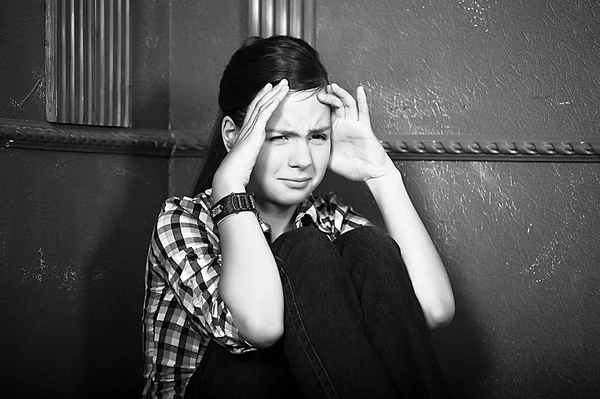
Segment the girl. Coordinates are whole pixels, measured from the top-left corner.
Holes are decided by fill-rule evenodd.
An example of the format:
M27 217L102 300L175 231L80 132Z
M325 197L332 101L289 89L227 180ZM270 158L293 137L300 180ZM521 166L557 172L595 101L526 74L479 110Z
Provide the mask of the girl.
M251 38L233 55L224 72L219 93L220 112L194 197L168 198L159 216L148 253L144 318L146 364L144 393L149 397L224 398L363 398L446 397L446 392L429 339L429 329L446 325L454 315L454 297L444 266L405 189L401 176L372 131L364 88L358 87L355 98L335 83L331 84L316 51L302 40L278 35L267 39ZM378 205L390 235L380 231L332 194L322 198L312 195L328 169L348 179L366 183Z

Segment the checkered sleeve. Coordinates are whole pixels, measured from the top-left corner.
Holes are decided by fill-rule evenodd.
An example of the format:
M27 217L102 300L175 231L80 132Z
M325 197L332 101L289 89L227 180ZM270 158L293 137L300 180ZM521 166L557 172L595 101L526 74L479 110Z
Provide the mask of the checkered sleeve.
M335 193L331 192L323 198L332 229L332 232L335 238L344 233L354 229L355 228L365 226L374 226L371 222L357 212L350 206L343 204Z
M234 324L232 316L219 294L218 287L220 278L221 258L219 242L213 230L214 225L205 204L197 203L189 199L172 198L166 202L158 219L153 244L153 251L159 258L158 266L180 304L184 308L192 328L202 335L212 338L233 353L242 353L253 349L240 335Z

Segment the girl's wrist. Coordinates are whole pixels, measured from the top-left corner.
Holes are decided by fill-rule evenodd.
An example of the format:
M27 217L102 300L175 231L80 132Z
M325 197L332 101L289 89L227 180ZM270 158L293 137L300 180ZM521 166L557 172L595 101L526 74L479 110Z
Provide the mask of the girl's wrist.
M391 160L390 160L385 169L379 176L367 179L365 183L371 191L386 187L388 185L400 184L403 185L403 181L402 176L400 172L395 166Z
M236 183L222 184L215 179L214 181L213 179L212 194L214 204L226 196L232 193L241 193L246 192L245 187L243 184Z
M410 201L400 171L395 168L395 170L378 178L370 179L366 182L366 184L379 207L394 203L397 206L401 205L404 201Z

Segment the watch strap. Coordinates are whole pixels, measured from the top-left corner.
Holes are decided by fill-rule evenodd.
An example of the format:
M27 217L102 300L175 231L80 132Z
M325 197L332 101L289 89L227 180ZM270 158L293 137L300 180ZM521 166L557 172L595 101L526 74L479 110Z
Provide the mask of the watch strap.
M254 200L254 196L253 193L247 193L232 193L224 197L212 206L210 213L215 224L217 224L228 216L246 211L250 211L256 214L258 213Z

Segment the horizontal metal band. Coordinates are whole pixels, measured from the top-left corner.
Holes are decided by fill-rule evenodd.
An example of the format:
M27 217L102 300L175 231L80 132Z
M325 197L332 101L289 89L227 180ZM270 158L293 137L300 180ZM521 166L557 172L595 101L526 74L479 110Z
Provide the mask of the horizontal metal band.
M586 162L600 162L600 140L594 136L584 137L531 137L526 139L517 137L488 137L466 136L403 135L395 136L393 140L381 140L382 144L393 160L511 161ZM205 155L206 145L203 140L190 138L191 134L180 135L176 132L165 130L108 128L44 123L0 118L0 150L8 148L23 148L64 151L137 154L141 155L201 157Z
M388 152L393 160L411 159L416 160L452 160L503 161L537 161L560 162L600 162L600 140L594 136L584 137L571 136L559 137L496 137L456 136L404 135L397 139L381 142Z
M171 156L174 151L176 141L168 130L131 129L69 125L58 125L47 123L5 119L0 119L0 151L9 148L36 149L42 150L102 153L132 154L162 156Z

